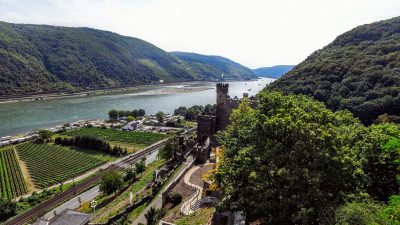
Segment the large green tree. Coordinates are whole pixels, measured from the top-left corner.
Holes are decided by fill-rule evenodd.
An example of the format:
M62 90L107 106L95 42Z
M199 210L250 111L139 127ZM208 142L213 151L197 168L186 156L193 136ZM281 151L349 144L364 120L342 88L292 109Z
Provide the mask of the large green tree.
M370 132L365 142L364 149L365 158L364 171L368 175L367 192L376 199L382 201L387 201L390 196L398 193L399 189L399 183L395 181L399 173L400 151L400 125L386 123L384 124L373 125L369 128Z
M142 173L146 170L146 161L145 163L146 159L144 158L143 157L140 161L135 164L135 170L136 174L140 174L142 177Z
M17 207L15 202L11 201L10 199L0 198L0 221L2 221L10 217L15 215L17 211Z
M116 192L123 187L124 183L123 179L124 177L119 173L115 171L107 171L102 177L100 185L100 191L104 192L106 194L110 194Z
M160 150L159 155L162 159L169 160L173 158L174 158L175 153L178 147L178 143L173 139L169 139L171 140L168 140L164 147Z
M255 218L263 218L267 224L322 224L327 223L326 218L332 218L336 207L344 202L346 195L354 193L358 193L362 187L365 176L362 169L362 149L367 130L364 126L347 111L341 111L334 113L326 108L323 104L305 96L285 95L279 93L263 91L258 96L259 103L257 109L252 109L246 100L240 106L231 116L231 123L225 132L219 134L219 141L225 148L223 160L214 178L223 188L224 198L221 206L245 212L247 222Z
M164 118L165 114L161 111L160 111L155 114L157 115L155 115L159 123L163 123L164 122Z

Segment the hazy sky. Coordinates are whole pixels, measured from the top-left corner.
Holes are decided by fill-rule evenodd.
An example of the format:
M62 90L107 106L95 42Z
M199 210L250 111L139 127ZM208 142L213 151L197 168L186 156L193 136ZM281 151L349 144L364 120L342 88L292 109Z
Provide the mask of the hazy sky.
M44 24L71 26L84 26L107 30L121 34L140 38L150 42L167 51L184 51L225 56L251 68L281 64L296 64L300 62L314 51L328 44L338 35L359 25L393 17L400 16L400 0L0 0L0 20L8 22Z

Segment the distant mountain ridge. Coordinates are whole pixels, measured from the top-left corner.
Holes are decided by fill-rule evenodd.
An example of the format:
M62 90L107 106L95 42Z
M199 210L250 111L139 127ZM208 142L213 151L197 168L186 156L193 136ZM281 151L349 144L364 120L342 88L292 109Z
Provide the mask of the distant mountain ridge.
M0 22L0 97L10 96L8 97L36 94L62 92L73 92L87 90L123 87L144 84L158 83L161 79L167 82L202 80L212 80L217 75L199 72L204 65L187 62L145 41L136 38L124 36L115 33L88 28L78 28L41 25L17 24ZM253 77L246 71L242 74L237 74L236 79ZM226 66L230 68L231 62L226 61ZM219 74L219 68L214 71Z
M400 17L390 19L357 27L339 36L331 43L322 49L316 51L305 60L281 78L270 84L266 89L282 91L286 93L306 94L312 96L316 99L325 103L330 108L334 110L348 109L364 123L370 124L381 115L387 114L393 118L400 118Z
M251 70L257 75L263 77L273 78L275 79L279 78L283 75L291 70L296 66L292 65L278 65L276 66L268 67L264 67Z
M195 53L181 52L171 52L171 54L188 64L192 72L198 74L202 74L208 78L216 80L224 78L225 79L251 79L256 78L256 75L248 68L238 63L226 58L219 56L203 55Z

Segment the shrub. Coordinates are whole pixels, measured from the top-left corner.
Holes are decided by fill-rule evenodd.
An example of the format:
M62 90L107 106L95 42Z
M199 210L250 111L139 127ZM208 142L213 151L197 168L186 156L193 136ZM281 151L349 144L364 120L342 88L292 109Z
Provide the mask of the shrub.
M173 194L169 194L168 197L168 202L172 203L175 206L181 203L182 201L182 195L178 193L171 193Z
M347 203L339 208L336 212L336 225L361 225L382 224L387 224L382 222L383 218L380 216L380 212L384 209L382 205L373 201L370 200L362 202L353 202Z

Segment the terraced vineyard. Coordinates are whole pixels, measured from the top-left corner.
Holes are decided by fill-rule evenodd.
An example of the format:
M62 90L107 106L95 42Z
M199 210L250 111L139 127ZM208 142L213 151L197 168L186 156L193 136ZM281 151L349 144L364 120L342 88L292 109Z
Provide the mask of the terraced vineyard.
M32 142L25 142L17 146L17 149L22 160L26 163L31 177L34 181L35 185L40 188L44 188L49 186L78 176L106 162L106 161L94 157L88 154L71 149L54 145L46 144L40 144Z
M7 147L9 148L0 149L0 197L9 198L14 198L27 193L27 186L20 168L14 149L11 147Z
M160 133L142 132L130 132L119 130L108 129L94 128L80 128L82 129L73 130L66 132L65 135L72 136L92 136L100 138L106 141L118 142L127 143L138 145L147 146L166 138L168 135Z

